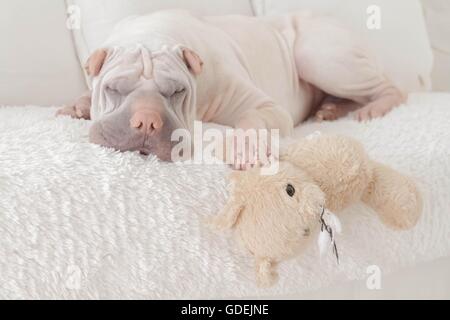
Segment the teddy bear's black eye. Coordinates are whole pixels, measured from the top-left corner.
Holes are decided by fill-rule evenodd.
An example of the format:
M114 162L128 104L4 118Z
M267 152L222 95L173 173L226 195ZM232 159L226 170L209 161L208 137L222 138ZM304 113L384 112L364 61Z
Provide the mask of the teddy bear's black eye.
M286 188L286 191L289 196L292 197L294 196L296 191L294 187L295 186L293 186L290 184L288 184Z

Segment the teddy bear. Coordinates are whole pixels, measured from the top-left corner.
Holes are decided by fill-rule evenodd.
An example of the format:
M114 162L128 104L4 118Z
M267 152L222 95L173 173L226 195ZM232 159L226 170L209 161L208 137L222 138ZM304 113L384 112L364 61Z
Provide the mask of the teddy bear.
M256 167L246 171L234 171L230 177L230 197L224 209L209 222L220 230L233 229L242 243L255 258L257 284L262 287L269 287L276 284L278 277L276 269L278 263L301 254L318 232L332 229L325 223L324 211L338 213L352 205L361 201L377 213L382 223L395 230L409 230L417 224L422 212L422 200L418 188L412 179L378 162L371 160L361 144L352 138L330 135L319 135L299 140L289 146L281 153L278 173L271 175L261 174L262 167Z

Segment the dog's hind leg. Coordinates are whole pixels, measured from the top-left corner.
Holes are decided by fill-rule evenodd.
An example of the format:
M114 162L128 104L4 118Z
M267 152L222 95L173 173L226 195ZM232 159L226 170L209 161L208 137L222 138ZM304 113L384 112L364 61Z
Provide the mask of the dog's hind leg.
M362 108L356 111L356 118L361 121L383 116L405 100L405 96L387 77L375 58L371 53L355 35L335 21L325 18L319 18L299 16L293 17L297 35L295 46L295 60L299 75L302 80L312 84L330 96L346 99L360 104Z
M323 101L314 112L313 117L317 122L328 121L333 121L346 116L350 113L355 111L361 108L361 104L350 100L332 97L330 96L324 99Z

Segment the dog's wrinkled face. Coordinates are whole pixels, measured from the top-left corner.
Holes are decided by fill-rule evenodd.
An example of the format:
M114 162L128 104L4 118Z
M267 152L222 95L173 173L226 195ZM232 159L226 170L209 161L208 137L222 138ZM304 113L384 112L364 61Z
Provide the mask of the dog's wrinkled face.
M154 155L165 161L170 161L173 143L171 137L174 130L180 128L188 129L190 118L189 110L193 110L194 76L201 73L202 63L199 57L191 50L179 48L171 50L167 49L152 55L148 50L142 47L129 49L125 48L103 49L99 50L92 55L86 67L88 72L93 78L92 108L91 112L92 118L95 122L91 127L90 142L121 151L138 151L143 154Z

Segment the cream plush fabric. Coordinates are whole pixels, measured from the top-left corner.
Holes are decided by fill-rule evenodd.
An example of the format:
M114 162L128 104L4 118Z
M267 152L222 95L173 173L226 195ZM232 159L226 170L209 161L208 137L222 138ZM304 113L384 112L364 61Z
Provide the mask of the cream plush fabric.
M431 90L431 76L433 61L433 57L422 12L422 8L419 0L349 0L345 1L337 0L252 0L258 15L270 15L283 14L301 10L309 10L331 16L339 20L366 39L367 44L374 50L391 79L401 88L410 92ZM377 5L381 11L381 30L370 30L367 26L367 21L369 17L367 10L371 5Z
M90 122L54 118L55 109L34 107L0 109L0 298L216 298L294 295L340 283L350 279L366 279L368 265L378 265L385 275L392 271L450 255L450 130L448 120L450 116L450 95L433 94L412 97L408 105L395 110L384 118L363 124L345 119L332 123L303 125L297 130L297 135L306 135L318 130L350 135L363 142L371 157L415 178L423 193L425 204L424 216L412 232L398 233L388 230L365 208L357 206L342 214L343 234L338 240L342 263L338 268L332 255L320 259L314 245L305 256L282 264L279 269L281 277L279 284L271 290L260 290L255 287L252 257L236 245L232 234L213 233L202 223L203 218L217 214L226 202L228 168L165 164L130 153L123 154L87 143Z

